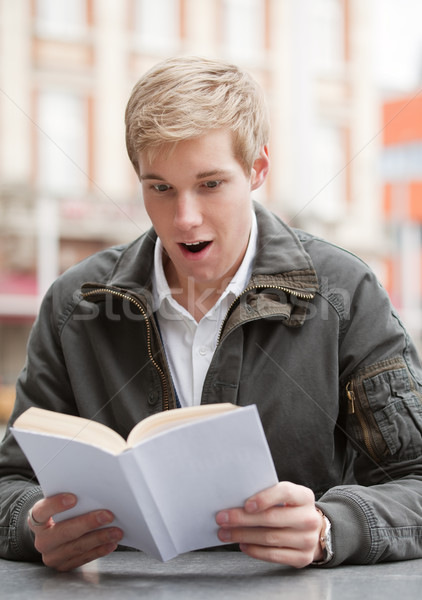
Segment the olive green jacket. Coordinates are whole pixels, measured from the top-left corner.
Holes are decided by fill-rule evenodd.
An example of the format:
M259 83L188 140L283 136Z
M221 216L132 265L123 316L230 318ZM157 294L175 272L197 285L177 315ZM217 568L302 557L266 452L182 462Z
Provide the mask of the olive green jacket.
M355 256L307 233L294 231L261 206L255 205L258 223L258 248L249 285L228 311L203 388L202 403L229 402L240 405L257 404L279 478L312 488L320 507L332 521L334 558L331 565L422 557L422 370L413 345L386 295L369 268ZM29 340L27 363L18 380L16 405L11 421L32 404L101 421L126 437L136 422L158 411L175 407L175 392L154 316L151 288L155 234L153 229L129 245L108 249L71 268L55 282L45 299ZM42 495L28 464L9 431L0 450L0 556L16 559L38 559L26 521L27 510Z

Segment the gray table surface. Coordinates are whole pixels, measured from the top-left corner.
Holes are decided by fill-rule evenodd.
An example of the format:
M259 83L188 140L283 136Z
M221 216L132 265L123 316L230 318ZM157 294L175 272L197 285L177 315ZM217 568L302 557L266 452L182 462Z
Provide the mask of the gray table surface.
M164 564L139 552L117 552L69 573L58 573L39 564L10 562L0 559L0 598L12 600L25 598L29 600L59 599L63 600L79 598L87 600L100 598L104 600L109 598L136 599L152 598L162 600L171 600L240 598L297 600L362 600L367 599L422 600L422 559L397 563L388 563L371 566L342 566L332 569L307 568L299 570L254 560L239 552L217 551L201 551L182 555Z

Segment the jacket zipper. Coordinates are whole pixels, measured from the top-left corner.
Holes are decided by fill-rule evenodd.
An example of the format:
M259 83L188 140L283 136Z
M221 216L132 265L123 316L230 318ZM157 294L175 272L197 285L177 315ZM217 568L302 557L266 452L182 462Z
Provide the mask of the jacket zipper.
M101 288L82 293L82 297L94 296L103 293L112 295L121 299L125 299L132 303L139 311L142 315L146 324L147 334L147 349L148 355L152 363L158 371L162 383L163 391L163 410L169 410L169 393L167 381L163 371L153 356L151 346L151 326L150 321L141 303L132 296L128 294L107 288ZM217 346L219 345L224 327L233 307L240 299L243 295L251 291L261 289L276 289L305 300L309 300L313 298L315 294L298 292L282 286L276 286L249 286L237 297L233 301L229 308L221 325L217 340Z
M315 294L311 293L304 293L292 290L288 288L281 286L272 285L270 286L250 286L246 288L241 294L234 299L229 308L221 325L217 339L217 346L219 345L224 327L233 308L243 295L251 291L258 290L269 289L267 290L273 289L285 292L298 298L305 300L310 300L314 298Z
M151 325L150 320L144 308L141 303L129 294L106 288L101 288L87 292L82 292L82 296L85 298L88 296L94 296L102 293L106 293L122 299L130 301L139 311L142 315L146 324L147 338L147 349L148 355L152 363L158 372L161 380L163 391L163 410L165 411L169 410L169 393L167 381L164 372L153 356L151 345Z
M359 422L361 428L364 441L366 448L374 461L378 461L378 457L373 444L369 428L363 413L361 409L359 401L357 401L356 395L351 381L349 381L346 386L346 392L348 400L348 414L355 414Z

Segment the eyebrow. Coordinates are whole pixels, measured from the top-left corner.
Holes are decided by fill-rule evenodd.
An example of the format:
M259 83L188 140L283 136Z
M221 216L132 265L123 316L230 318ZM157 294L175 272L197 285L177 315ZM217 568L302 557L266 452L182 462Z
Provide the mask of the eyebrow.
M229 170L220 169L216 169L214 170L201 172L196 175L197 180L206 178L214 176L226 176L229 174ZM147 173L139 176L141 181L146 180L150 180L167 181L163 177L157 174L151 173Z
M198 173L196 176L197 179L201 179L210 177L215 176L222 176L226 175L226 177L229 173L229 171L228 170L220 169L214 169L216 170L207 171Z
M148 173L144 175L140 175L140 181L148 179L166 181L162 177L153 173L148 174Z

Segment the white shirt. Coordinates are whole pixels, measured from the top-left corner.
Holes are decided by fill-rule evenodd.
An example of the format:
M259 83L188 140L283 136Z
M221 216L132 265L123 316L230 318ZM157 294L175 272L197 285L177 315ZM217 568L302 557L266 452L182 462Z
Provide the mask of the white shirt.
M225 316L234 299L244 290L251 276L253 259L256 253L257 235L257 224L255 214L253 212L251 232L247 249L241 265L229 284L214 306L210 309L198 323L190 313L176 301L172 295L164 273L162 258L163 247L160 238L157 239L154 257L153 290L154 305L172 377L181 406L191 406L200 404L203 384L216 347L218 335Z

